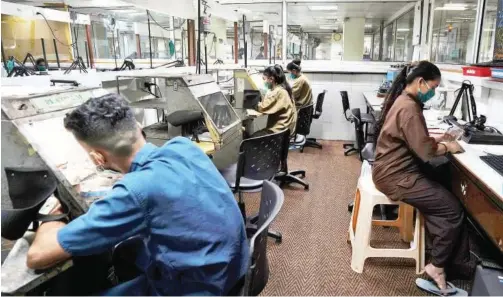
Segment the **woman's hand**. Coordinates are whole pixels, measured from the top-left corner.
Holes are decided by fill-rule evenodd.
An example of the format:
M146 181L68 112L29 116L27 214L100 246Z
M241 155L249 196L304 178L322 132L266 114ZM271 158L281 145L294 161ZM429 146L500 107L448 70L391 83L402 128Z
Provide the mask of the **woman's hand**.
M437 135L433 136L433 137L437 143L444 142L450 142L456 140L455 138L456 137L451 134L447 132L443 133L445 134Z
M448 152L452 154L463 153L464 151L464 150L457 141L450 141L452 142L443 143L447 148Z

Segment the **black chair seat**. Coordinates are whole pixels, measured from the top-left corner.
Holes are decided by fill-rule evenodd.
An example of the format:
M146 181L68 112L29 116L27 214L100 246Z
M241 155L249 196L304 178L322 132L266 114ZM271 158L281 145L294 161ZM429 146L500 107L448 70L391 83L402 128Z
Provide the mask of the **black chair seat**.
M363 123L374 123L375 121L375 119L373 115L371 114L365 113L361 113L361 119Z
M263 184L263 180L255 180L244 177L240 177L239 190L245 192L260 192ZM227 167L219 170L221 174L227 182L229 186L232 190L236 190L237 164L238 163L234 163Z

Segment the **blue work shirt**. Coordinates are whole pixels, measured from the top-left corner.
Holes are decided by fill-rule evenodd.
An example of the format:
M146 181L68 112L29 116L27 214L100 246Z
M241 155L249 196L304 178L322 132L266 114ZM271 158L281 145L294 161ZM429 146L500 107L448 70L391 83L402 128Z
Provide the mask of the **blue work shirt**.
M234 197L227 184L207 155L187 138L177 137L160 147L147 143L135 156L129 172L115 184L108 196L93 203L88 212L72 221L58 232L58 241L65 251L74 256L82 256L96 254L107 251L119 243L135 235L145 236L145 247L137 260L137 264L144 273L148 282L148 295L225 295L246 272L249 259L249 251L243 219Z

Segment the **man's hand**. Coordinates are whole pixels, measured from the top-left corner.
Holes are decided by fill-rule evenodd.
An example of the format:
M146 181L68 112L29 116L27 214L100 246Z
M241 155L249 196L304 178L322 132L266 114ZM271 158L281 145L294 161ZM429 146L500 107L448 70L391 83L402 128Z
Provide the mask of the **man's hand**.
M27 266L32 269L44 269L53 266L66 259L70 258L70 255L63 250L57 239L57 234L60 229L63 228L66 224L60 221L55 221L53 222L45 222L40 225L36 233L35 238L28 251L27 258ZM64 213L61 203L58 201L54 208L49 213L49 215L58 215Z
M58 202L57 203L54 207L49 213L49 215L57 215L64 214L62 205L61 204L58 199Z

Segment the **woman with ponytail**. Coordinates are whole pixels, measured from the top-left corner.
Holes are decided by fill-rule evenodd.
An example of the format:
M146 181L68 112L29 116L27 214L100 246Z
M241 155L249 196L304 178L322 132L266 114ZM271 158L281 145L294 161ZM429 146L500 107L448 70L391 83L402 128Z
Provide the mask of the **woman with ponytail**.
M457 153L462 151L458 143L449 139L448 135L435 138L429 135L423 112L423 105L434 96L435 90L440 83L441 75L440 70L432 63L425 61L418 64L405 67L396 78L384 102L380 120L376 127L377 136L375 161L373 167L373 180L377 189L393 200L398 200L411 205L419 210L426 220L426 228L432 240L431 253L431 261L425 268L426 272L436 283L440 290L447 290L446 275L451 278L470 274L468 241L464 227L464 216L461 204L456 197L424 171L424 164L436 156L442 156L448 153Z
M281 66L276 65L266 68L263 74L264 83L268 91L265 97L257 106L257 111L268 115L267 125L265 129L257 132L258 134L271 133L275 133L289 129L291 135L294 133L296 125L297 114L295 105L292 99L292 90L287 83L285 75Z
M312 90L310 83L306 76L301 73L301 69L300 65L302 60L296 59L287 65L287 69L290 73L290 75L293 80L292 94L296 105L298 108L302 107L307 106L313 103L313 99Z

